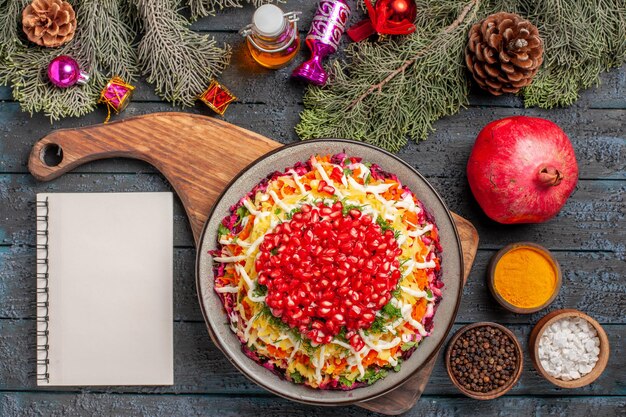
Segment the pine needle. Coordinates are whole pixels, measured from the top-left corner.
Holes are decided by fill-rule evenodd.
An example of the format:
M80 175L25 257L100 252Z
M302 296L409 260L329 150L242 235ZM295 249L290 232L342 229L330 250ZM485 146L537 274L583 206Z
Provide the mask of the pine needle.
M123 10L119 0L84 0L76 8L77 18L81 23L77 28L74 41L60 48L44 48L29 44L18 35L18 28L21 28L21 11L29 0L9 1L7 10L12 18L0 13L7 21L2 34L2 44L9 45L5 64L0 67L0 78L13 86L13 96L20 104L22 109L30 113L43 112L53 120L70 116L83 116L94 109L101 90L107 81L107 74L115 74L129 80L135 77L137 70L135 54L132 45L134 34L130 27L124 24L119 11ZM47 78L46 71L48 65L53 58L63 54L68 54L77 60L82 69L92 77L87 85L63 89L54 87Z
M527 19L537 22L541 36L546 40L544 53L545 61L540 71L531 85L525 88L522 93L526 107L536 106L547 108L570 105L577 100L579 91L598 84L600 73L621 65L626 59L626 2L619 0L574 1L568 0L536 0L520 2L520 11Z
M429 7L423 4L418 5L418 9L429 11L419 15L416 22L417 32L405 38L390 39L380 42L363 42L350 44L346 52L348 63L335 61L330 70L330 88L311 87L307 90L304 101L305 107L295 131L304 139L320 137L345 138L355 139L396 151L406 144L408 137L416 140L423 139L433 130L432 125L439 118L457 112L460 106L467 103L468 88L462 56L467 31L478 13L478 0L462 2L450 0L437 2L437 7Z
M228 63L230 56L230 48L226 45L222 48L218 47L215 39L208 35L199 34L189 29L189 22L176 9L178 2L174 0L134 0L140 17L143 34L138 46L138 54L143 74L149 83L154 83L157 93L167 101L185 106L192 106L198 96L208 87L210 80L220 74Z
M332 137L357 139L396 151L411 139L416 141L425 139L439 118L455 113L468 102L469 80L462 55L470 25L496 11L517 12L537 25L545 45L544 62L533 83L521 92L525 105L547 108L570 105L577 99L580 90L598 84L601 73L626 62L626 5L625 0L417 0L418 14L415 33L406 37L393 37L377 42L350 43L345 52L345 60L336 59L328 64L331 80L326 88L309 87L304 98L305 109L295 131L303 138ZM53 120L70 116L80 116L94 110L100 90L114 74L132 82L141 71L165 100L188 107L229 62L230 48L219 46L211 36L190 31L188 20L179 13L180 0L70 0L76 10L79 23L74 41L59 48L42 48L28 42L21 30L21 11L31 0L0 0L0 84L13 86L13 96L27 113L43 112ZM91 77L88 85L62 89L52 86L45 73L49 62L59 54L71 54ZM223 8L266 4L273 0L184 0L194 18L210 15Z
M329 65L330 80L327 88L309 87L305 94L303 111L296 131L302 139L330 137L361 140L395 152L411 139L418 141L427 137L437 119L455 113L467 103L469 77L465 68L463 54L470 25L497 11L517 12L537 25L545 44L544 62L533 83L521 92L525 105L546 108L570 105L577 99L580 90L598 84L600 73L622 64L626 59L626 3L621 0L483 0L479 7L469 0L418 0L417 31L412 35L373 42L367 41L349 45L346 51L346 60L334 60ZM454 18L461 20L457 27L451 27ZM465 17L462 11L471 6Z
M191 12L191 16L193 20L210 15L213 16L219 10L226 8L242 8L244 3L252 4L255 8L265 4L272 3L274 0L188 0L188 4ZM285 0L278 0L278 2L282 2Z

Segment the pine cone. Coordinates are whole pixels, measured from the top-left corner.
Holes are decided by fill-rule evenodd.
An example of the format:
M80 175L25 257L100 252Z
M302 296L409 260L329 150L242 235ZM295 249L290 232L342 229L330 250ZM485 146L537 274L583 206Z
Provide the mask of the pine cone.
M521 88L530 84L543 60L543 44L536 27L530 22L515 14L502 12L491 15L475 25L470 29L469 40L465 53L466 63L476 82L484 89L497 96L506 93L517 93Z
M56 47L70 41L74 36L77 25L75 13L70 3L60 0L33 0L33 2L24 9L22 15L22 22L24 31L30 41L42 46L49 47Z

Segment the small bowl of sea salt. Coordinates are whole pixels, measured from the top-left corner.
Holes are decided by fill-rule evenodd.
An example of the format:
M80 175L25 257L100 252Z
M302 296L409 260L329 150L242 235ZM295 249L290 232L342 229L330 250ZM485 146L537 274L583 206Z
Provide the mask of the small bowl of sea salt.
M597 379L603 372L607 364L609 356L609 343L605 331L596 320L577 310L568 309L554 311L543 317L532 330L530 337L530 353L533 364L537 371L546 379L556 385L563 388L578 388L589 384Z

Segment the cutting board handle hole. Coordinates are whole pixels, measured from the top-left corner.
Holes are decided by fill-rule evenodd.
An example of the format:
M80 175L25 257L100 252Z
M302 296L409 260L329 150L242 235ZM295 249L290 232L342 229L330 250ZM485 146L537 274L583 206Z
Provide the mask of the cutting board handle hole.
M41 152L40 160L48 167L53 167L58 166L62 162L63 158L63 152L62 148L58 145L53 143L49 143L44 146Z

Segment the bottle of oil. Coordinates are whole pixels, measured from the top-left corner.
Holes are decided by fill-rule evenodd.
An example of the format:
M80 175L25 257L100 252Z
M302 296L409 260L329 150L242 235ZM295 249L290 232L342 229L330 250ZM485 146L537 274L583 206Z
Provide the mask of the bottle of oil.
M240 34L245 37L250 52L255 61L267 68L276 69L284 66L295 57L300 47L300 40L297 25L299 12L284 13L278 6L267 4L258 8L253 15L252 23L240 30Z

